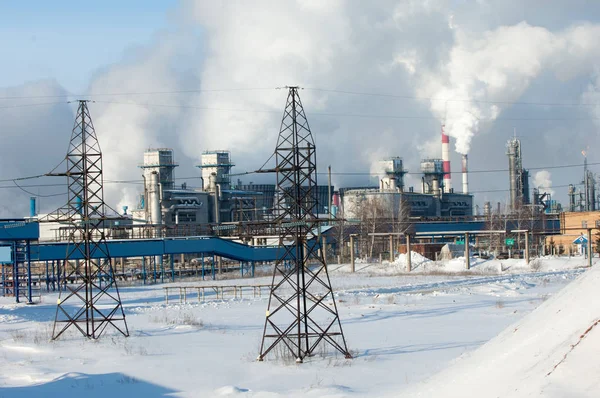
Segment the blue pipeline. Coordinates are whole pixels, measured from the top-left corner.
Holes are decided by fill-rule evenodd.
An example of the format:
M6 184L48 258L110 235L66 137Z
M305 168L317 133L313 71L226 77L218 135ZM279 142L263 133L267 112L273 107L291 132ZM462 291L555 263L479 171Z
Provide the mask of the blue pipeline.
M30 217L35 217L36 213L36 198L34 197L30 197Z
M219 256L238 261L252 262L275 261L284 257L286 252L283 248L275 247L254 247L215 237L191 237L184 239L154 239L132 240L107 240L108 251L111 257L118 258L171 255L180 254L196 253L208 256ZM50 243L31 244L31 258L37 261L56 260L64 260L68 249L72 249L66 242ZM75 250L71 250L70 259L82 259L82 254ZM98 251L92 256L103 257L103 251ZM318 245L315 240L312 244Z
M78 213L82 214L83 202L82 198L78 196L78 197L75 198L75 208Z

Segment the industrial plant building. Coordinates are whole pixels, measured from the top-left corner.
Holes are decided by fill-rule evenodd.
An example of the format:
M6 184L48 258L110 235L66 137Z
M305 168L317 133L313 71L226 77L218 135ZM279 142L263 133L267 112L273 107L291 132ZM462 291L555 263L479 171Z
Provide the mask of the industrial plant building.
M258 220L269 220L276 216L273 212L278 199L286 196L278 192L274 184L233 181L231 171L234 166L230 152L226 150L203 151L199 166L202 183L199 188L191 189L184 184L176 185L175 172L177 167L172 148L146 149L141 166L144 186L132 215L135 223L173 227L194 226ZM460 192L452 188L452 175L449 157L449 136L445 134L442 126L441 143L441 158L423 159L420 164L420 186L406 187L404 179L407 172L400 157L392 157L379 161L380 171L378 186L343 187L335 191L333 186L319 185L317 191L318 214L340 215L346 219L359 219L364 211L376 212L378 217L396 219L403 218L465 218L476 216L473 195L469 192L468 169L468 159L466 154L461 155L462 165L462 184ZM529 188L529 171L524 168L521 141L514 136L507 143L509 200L504 213L509 214L531 208L532 212L558 213L563 209L542 187ZM569 187L570 211L594 211L596 207L595 175L584 167L583 188L578 191L574 184ZM500 215L500 203L497 212L490 202L484 202L483 207L483 216L491 214L492 209Z
M596 252L596 243L600 237L598 230L600 227L600 211L564 212L560 214L560 235L546 237L545 242L548 249L547 252L556 254L573 253L584 251L587 244L589 230L595 230L591 233L592 243L592 250Z
M359 219L364 211L379 211L380 217L399 219L399 218L418 217L430 218L439 217L464 217L473 215L473 196L467 193L456 193L451 189L446 193L445 188L443 160L439 159L424 159L421 163L422 180L421 192L415 192L413 187L409 187L407 191L404 186L404 176L407 172L403 168L402 158L394 157L380 161L381 167L385 175L381 178L379 187L367 188L348 189L341 191L343 216L348 219Z
M144 192L140 194L136 208L131 211L135 223L145 223L155 225L178 225L209 223L209 192L187 189L185 185L179 187L175 187L175 173L174 169L178 166L174 160L173 150L168 148L159 148L157 149L149 149L144 152L144 162L139 166L143 170Z
M405 190L404 177L407 172L403 167L402 158L396 157L380 160L380 168L383 174L379 182L379 187L361 188L340 190L344 218L360 218L361 214L365 209L373 206L383 210L383 217L396 219L409 217L436 218L467 217L473 215L473 196L469 194L468 181L468 170L467 155L462 155L462 193L455 192L451 185L451 167L449 157L449 138L442 125L441 138L442 159L422 159L421 164L421 170L422 174L420 192L416 192L413 186Z
M144 192L140 193L136 208L131 212L135 223L174 228L245 221L264 220L272 218L274 205L277 196L275 184L242 184L240 180L234 185L231 180L231 170L234 165L229 151L223 150L206 151L202 153L201 162L197 167L201 169L201 189L188 189L186 184L176 185L174 169L178 166L174 159L173 149L167 148L151 148L144 152L143 163L139 166L143 171ZM328 195L334 189L327 186L317 186L318 205L317 212L321 214L327 213Z

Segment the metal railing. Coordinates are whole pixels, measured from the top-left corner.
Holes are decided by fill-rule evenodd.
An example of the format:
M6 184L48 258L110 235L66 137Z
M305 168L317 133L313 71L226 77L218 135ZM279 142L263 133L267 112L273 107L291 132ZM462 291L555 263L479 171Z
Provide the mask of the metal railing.
M171 293L176 296L175 300L182 304L187 304L189 294L193 295L195 292L198 303L206 301L206 290L210 293L214 293L214 299L224 299L227 292L231 298L244 298L244 290L248 291L251 290L252 298L262 297L263 289L269 290L272 285L262 284L257 285L218 285L196 286L169 286L163 287L165 294L165 303L169 304L170 300L169 295Z

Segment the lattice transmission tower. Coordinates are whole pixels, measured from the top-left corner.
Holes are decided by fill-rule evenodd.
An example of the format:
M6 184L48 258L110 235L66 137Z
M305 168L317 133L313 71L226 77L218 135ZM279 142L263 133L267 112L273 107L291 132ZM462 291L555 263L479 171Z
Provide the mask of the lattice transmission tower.
M319 241L320 221L317 216L317 183L315 145L298 92L298 87L289 87L288 96L275 152L278 194L275 206L275 222L280 234L280 252L274 268L271 290L258 360L262 361L266 355L279 345L294 356L299 364L306 357L312 355L320 344L328 344L347 358L351 358L343 333L330 280Z
M102 154L85 99L80 101L66 159L67 169L66 173L50 174L56 176L66 176L68 181L68 204L48 217L46 221L57 221L69 223L70 229L66 260L67 269L63 287L58 300L52 338L56 339L73 325L86 337L95 339L99 337L109 325L125 336L129 335L128 329L119 293L114 276L104 230L106 218L103 189Z

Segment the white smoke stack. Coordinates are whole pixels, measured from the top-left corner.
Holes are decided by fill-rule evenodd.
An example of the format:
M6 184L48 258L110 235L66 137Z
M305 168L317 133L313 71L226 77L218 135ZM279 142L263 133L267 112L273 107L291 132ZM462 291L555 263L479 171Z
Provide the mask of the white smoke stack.
M159 187L159 177L157 172L153 171L150 175L150 183L148 187L148 192L150 208L150 212L151 224L155 224L157 225L162 223L161 205Z
M451 173L449 151L449 136L445 134L444 129L444 125L442 125L441 135L442 141L442 155L444 179L444 192L448 193L451 189Z
M463 153L462 158L462 186L463 194L468 194L468 155Z

